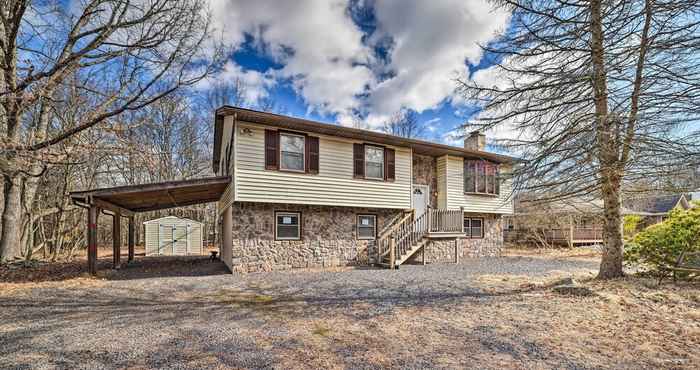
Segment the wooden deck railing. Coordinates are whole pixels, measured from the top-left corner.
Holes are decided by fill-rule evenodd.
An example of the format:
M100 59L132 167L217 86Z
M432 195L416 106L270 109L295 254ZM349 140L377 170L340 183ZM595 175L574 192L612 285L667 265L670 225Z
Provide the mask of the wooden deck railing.
M567 242L570 240L575 243L578 242L603 242L603 230L599 228L575 228L572 234L570 229L554 229L534 231L524 230L504 230L504 240L513 242L522 241L522 239L526 239L536 233L548 241L555 242Z
M384 230L374 243L377 264L388 258L390 265L399 257L401 257L412 249L425 237L431 233L463 233L463 210L434 209L428 208L426 212L415 218L413 213L407 214L392 226Z
M462 210L436 209L428 208L427 212L429 219L429 231L432 233L459 233L463 232L463 221L464 215Z

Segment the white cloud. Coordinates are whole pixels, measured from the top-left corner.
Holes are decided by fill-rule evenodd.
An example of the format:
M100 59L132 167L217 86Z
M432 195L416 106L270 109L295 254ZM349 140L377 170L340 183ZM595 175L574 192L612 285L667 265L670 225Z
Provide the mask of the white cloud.
M202 80L197 84L196 88L200 90L205 90L211 87L218 81L226 81L233 83L236 81L240 82L242 87L243 98L248 105L254 106L263 99L269 96L269 90L274 86L276 82L273 76L269 73L263 73L252 70L244 70L233 62L230 61L225 64L221 73L206 79Z
M309 105L320 112L348 114L360 105L357 95L365 92L366 88L374 83L373 73L366 65L372 61L372 50L361 43L363 34L347 14L347 2L338 0L275 1L271 0L241 1L210 0L215 26L222 34L224 41L233 46L239 46L245 39L245 33L252 35L260 49L283 65L283 69L275 71L275 78L290 79L295 89Z
M376 129L393 113L402 109L412 109L418 112L437 107L440 103L454 99L455 76L466 71L465 61L477 63L481 57L481 51L477 43L486 43L507 24L508 14L502 11L492 11L488 0L389 0L360 2L374 8L377 24L376 30L363 44L363 36L368 36L351 19L347 0L310 0L288 1L262 0L209 0L214 18L214 25L226 43L236 48L244 42L246 33L252 36L258 49L278 62L283 68L265 73L250 74L262 89L270 88L267 78L289 81L310 108L324 114L337 114L338 121L346 125L352 125L354 111L359 110L368 114L363 124ZM375 57L374 47L385 40L392 40L387 62ZM379 82L377 77L389 73L392 77Z
M375 114L388 114L401 108L410 108L419 112L435 107L446 98L451 98L454 91L456 74L466 72L465 59L477 64L482 55L478 43L486 43L507 24L508 14L501 11L492 11L489 4L482 0L456 0L428 1L383 0L376 2L376 15L379 26L378 32L392 38L394 43L390 53L391 62L386 68L396 73L394 77L379 83L370 96L370 111Z

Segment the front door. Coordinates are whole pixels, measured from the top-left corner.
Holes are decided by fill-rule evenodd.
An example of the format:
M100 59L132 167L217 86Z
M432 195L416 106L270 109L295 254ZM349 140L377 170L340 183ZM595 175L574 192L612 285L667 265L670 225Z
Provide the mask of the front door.
M426 212L429 202L429 185L415 185L414 183L412 193L413 209L415 210L415 214L416 218L420 216Z

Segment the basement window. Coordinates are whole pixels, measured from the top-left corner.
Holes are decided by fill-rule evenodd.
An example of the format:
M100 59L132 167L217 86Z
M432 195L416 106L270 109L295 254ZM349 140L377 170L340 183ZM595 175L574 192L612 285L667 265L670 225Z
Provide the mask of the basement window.
M357 238L361 240L372 240L376 238L376 215L358 215L357 224Z
M276 222L275 234L276 240L300 240L300 233L301 229L300 224L301 214L298 212L275 212Z
M463 230L467 238L483 238L484 233L483 232L483 218L464 217L464 225Z

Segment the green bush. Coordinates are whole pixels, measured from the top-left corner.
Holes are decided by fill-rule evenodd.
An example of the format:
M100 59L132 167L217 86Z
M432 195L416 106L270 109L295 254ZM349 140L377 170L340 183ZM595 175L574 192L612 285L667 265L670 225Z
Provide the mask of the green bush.
M642 217L638 215L626 215L623 219L623 231L624 237L629 239L633 237L637 232L638 226L642 219Z
M636 234L632 241L625 246L625 260L628 265L639 265L658 272L664 266L674 265L682 252L700 252L700 207L697 206L688 210L675 210L670 213L669 218L662 223L650 226Z

